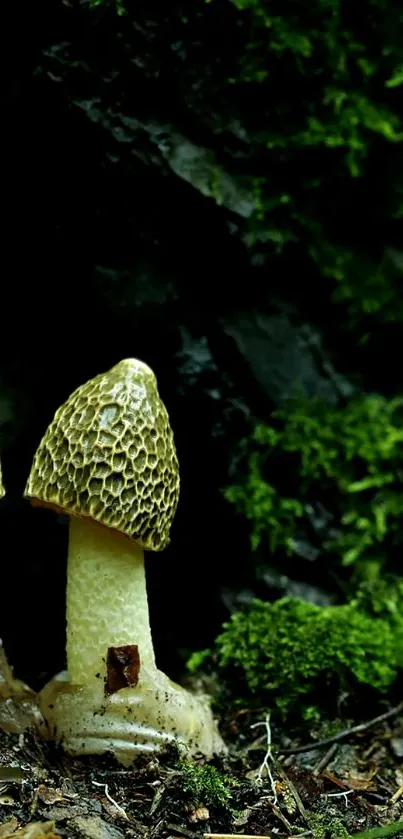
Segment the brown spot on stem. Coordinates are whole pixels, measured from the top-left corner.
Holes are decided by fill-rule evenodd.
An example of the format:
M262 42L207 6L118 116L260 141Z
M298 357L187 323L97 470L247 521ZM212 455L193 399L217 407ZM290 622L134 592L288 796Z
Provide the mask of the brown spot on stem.
M137 686L140 668L140 657L137 645L125 645L118 647L109 647L107 651L107 674L105 682L105 694L110 695L123 688Z

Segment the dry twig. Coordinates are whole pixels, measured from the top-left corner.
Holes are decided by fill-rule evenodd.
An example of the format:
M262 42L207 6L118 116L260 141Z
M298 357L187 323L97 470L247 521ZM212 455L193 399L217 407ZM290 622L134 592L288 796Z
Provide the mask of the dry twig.
M313 772L315 776L319 775L328 765L331 761L335 754L338 748L338 744L334 742L326 752L319 760L314 767Z
M281 777L283 781L287 784L295 801L297 807L304 821L306 822L306 811L299 794L295 786L291 780L286 773L284 768L280 762L276 761L275 766L278 773Z
M397 715L403 710L403 700L398 705L386 712L364 723L361 723L348 729L344 729L333 736L308 744L292 748L281 748L277 750L279 754L297 754L316 750L348 738L353 735L367 730L372 727Z
M394 793L390 799L390 803L391 805L395 805L400 798L402 797L403 793L403 785L400 785L396 792Z

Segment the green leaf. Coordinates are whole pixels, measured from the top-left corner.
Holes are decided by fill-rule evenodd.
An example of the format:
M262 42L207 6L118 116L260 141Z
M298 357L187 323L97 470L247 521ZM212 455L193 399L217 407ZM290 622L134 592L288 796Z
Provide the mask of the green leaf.
M394 88L399 86L403 84L403 65L396 69L393 75L390 79L385 82L385 86L388 88Z
M347 487L347 491L350 493L364 492L363 491L377 487L378 488L394 482L395 478L394 473L387 473L383 475L376 475L372 477L368 477L359 481L353 482Z
M351 839L382 839L386 837L395 835L401 831L403 835L403 822L394 822L394 823L380 827L374 828L357 833L352 835Z

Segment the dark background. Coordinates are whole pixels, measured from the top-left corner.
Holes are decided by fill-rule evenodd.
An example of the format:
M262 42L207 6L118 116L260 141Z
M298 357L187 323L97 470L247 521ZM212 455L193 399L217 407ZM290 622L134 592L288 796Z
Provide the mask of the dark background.
M198 1L161 10L158 4L138 2L126 18L117 16L113 6L90 10L84 2L35 3L25 10L11 4L7 11L2 101L1 172L3 214L0 355L0 440L6 496L1 505L0 635L17 673L36 688L64 665L64 599L67 521L49 512L31 509L22 496L35 448L58 406L80 384L125 357L140 357L155 370L175 434L182 475L181 498L168 551L147 559L151 618L159 664L176 677L188 651L209 645L235 603L252 591L283 591L321 583L321 570L301 561L288 563L287 572L258 584L245 524L223 499L221 490L230 480L237 445L253 416L266 417L298 381L309 394L319 394L334 403L361 388L392 394L401 386L401 323L372 314L363 324L352 316L350 302L334 300L338 283L322 259L312 258L312 247L331 241L343 252L352 247L358 260L346 280L355 298L357 281L373 277L386 260L394 296L384 304L393 310L401 301L401 218L396 217L394 191L403 170L400 147L366 128L366 150L360 177L352 178L345 160L349 139L342 148L268 149L261 132L287 133L291 113L301 129L308 113L323 101L317 80L328 58L316 56L317 68L304 75L287 55L274 58L275 81L245 83L244 47L251 44L251 19L228 1L209 4ZM253 209L255 184L264 180L265 220ZM379 55L375 30L363 32L370 53ZM276 200L270 210L271 197L290 193L292 212ZM384 78L389 68L380 68L379 88L385 98ZM385 102L399 112L399 101ZM257 42L258 58L267 53ZM358 29L368 13L363 7Z

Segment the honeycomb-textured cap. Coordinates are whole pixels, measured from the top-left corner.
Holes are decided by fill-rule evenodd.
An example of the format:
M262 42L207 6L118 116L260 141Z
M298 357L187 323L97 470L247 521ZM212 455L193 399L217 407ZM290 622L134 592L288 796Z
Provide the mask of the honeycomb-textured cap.
M2 472L1 461L0 464L0 499L4 497L5 493L5 489L3 483L2 476Z
M60 509L70 515L87 516L105 526L116 529L134 540L144 549L159 551L169 544L169 533L179 498L179 468L173 436L167 411L159 395L155 375L147 365L135 359L127 359L79 387L57 411L36 452L24 494L35 503Z

